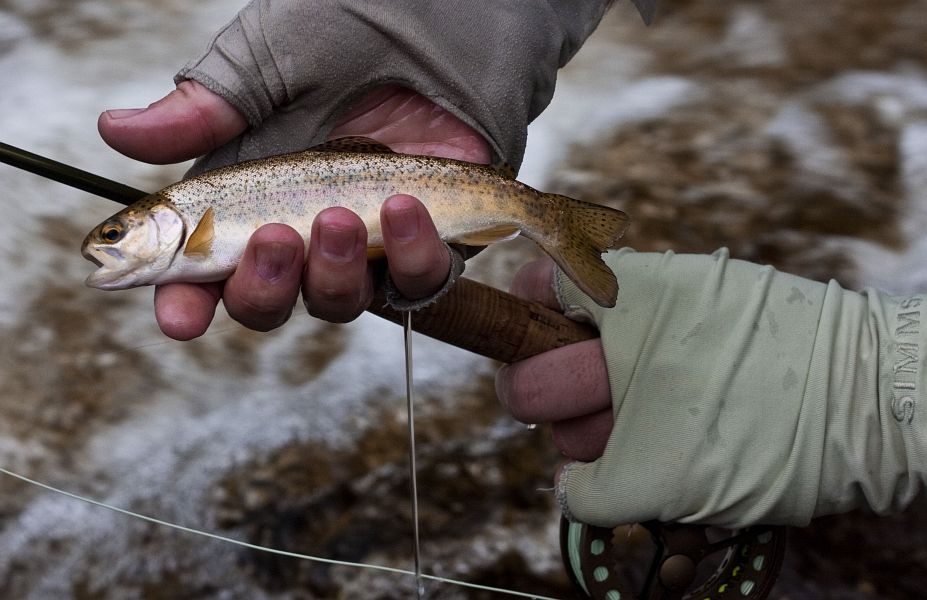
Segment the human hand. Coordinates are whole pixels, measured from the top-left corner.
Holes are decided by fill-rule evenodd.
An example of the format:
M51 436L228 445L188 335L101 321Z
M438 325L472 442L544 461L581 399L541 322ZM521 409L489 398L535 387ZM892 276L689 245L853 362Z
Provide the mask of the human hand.
M202 335L211 323L218 300L222 299L230 315L251 329L268 330L285 323L301 290L310 314L330 321L343 322L357 317L370 302L372 291L371 275L366 256L366 230L358 217L346 209L336 208L321 212L313 223L306 261L301 235L291 228L277 223L260 228L252 237L236 272L223 284L168 284L155 289L155 314L162 331L172 338L186 340ZM145 109L105 111L97 124L105 141L128 156L152 163L178 162L211 151L240 135L248 125L236 109L195 81L183 81L169 95ZM395 86L384 86L369 93L338 120L328 137L367 136L386 144L396 151L435 155L483 163L490 161L490 148L482 137L463 122L418 94ZM425 208L416 199L401 195L387 199L380 214L391 277L398 291L411 300L426 297L440 289L448 275L449 257Z
M554 443L566 458L582 461L592 461L600 457L608 440L612 427L611 394L601 340L595 339L569 345L502 367L496 375L496 390L498 397L514 418L525 423L550 423ZM554 262L547 256L523 266L514 277L510 292L526 300L537 302L548 308L563 312L553 286Z
M602 345L577 344L501 370L498 380L499 394L519 420L554 421L555 441L568 456L588 462L572 462L561 468L557 490L559 502L570 518L601 527L652 520L703 523L735 528L757 523L803 525L816 516L867 506L880 514L901 509L925 488L923 417L909 391L923 384L913 351L926 345L916 321L924 296L892 297L870 290L862 294L783 273L766 266L730 259L724 250L708 255L654 254L623 250L606 254L605 260L622 284L615 307L605 309L579 290L569 279L542 262L526 268L516 281L516 292L555 308L562 305L565 315L597 324ZM610 402L613 421L598 415ZM895 383L886 384L885 373L893 374ZM607 375L609 395L601 388Z
M198 157L191 173L261 157L303 150L337 136L358 135L370 136L397 151L441 156L486 164L493 157L517 168L523 156L527 125L551 101L557 69L574 54L607 10L607 0L587 0L564 8L538 0L500 14L490 0L461 9L447 5L423 6L412 0L388 5L251 1L176 76L177 90L146 109L108 111L99 118L100 133L111 146L134 158L162 164ZM276 226L266 228L247 250L238 273L224 285L164 286L156 291L156 315L163 332L180 340L203 334L221 296L236 319L255 329L270 329L285 320L295 300L300 251L293 231ZM304 296L312 313L338 322L354 318L368 299L366 267L356 254L311 252ZM403 266L394 254L390 272L398 290L412 300L447 276L447 253L436 251L436 234L430 221L405 201L387 203L383 216L386 220L396 210L396 240L417 259ZM314 228L335 245L360 247L364 235L356 219L342 211L323 212ZM348 284L323 289L337 270ZM398 226L418 224L417 233L406 239ZM425 95L415 94L386 82L398 82ZM402 280L415 281L408 289Z

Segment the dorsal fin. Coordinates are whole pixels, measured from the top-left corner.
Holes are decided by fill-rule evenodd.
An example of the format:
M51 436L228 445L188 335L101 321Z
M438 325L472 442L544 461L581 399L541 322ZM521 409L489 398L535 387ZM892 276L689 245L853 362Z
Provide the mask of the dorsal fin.
M490 165L496 173L505 178L515 180L517 176L517 172L514 167L513 167L507 163L497 163Z
M209 256L214 238L214 212L211 205L202 216L199 222L193 232L188 239L183 254L189 257L198 257L203 258Z
M350 152L355 153L392 154L395 152L387 146L377 141L370 138L358 136L350 136L327 141L309 149L310 151L329 152Z

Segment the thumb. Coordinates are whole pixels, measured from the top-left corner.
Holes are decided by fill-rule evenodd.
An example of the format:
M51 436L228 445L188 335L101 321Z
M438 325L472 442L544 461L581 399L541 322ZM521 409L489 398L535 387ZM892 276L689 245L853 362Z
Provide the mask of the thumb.
M633 474L622 474L608 461L601 458L592 462L572 461L562 465L555 478L555 487L558 502L563 513L570 520L602 527L612 527L621 524L647 521L664 517L663 510L667 502L666 490L661 489L662 496L651 493L656 487L665 488L654 481L642 481ZM674 493L680 495L677 488Z
M98 119L98 130L105 142L113 148L126 156L149 163L162 164L180 162L197 157L227 142L243 132L248 125L244 117L230 104L204 86L194 81L183 81L165 97L143 109L116 109L103 112Z

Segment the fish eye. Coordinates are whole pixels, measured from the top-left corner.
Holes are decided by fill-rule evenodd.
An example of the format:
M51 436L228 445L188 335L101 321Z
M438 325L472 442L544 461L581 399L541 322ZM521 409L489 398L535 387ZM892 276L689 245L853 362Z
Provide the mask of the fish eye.
M119 241L123 235L123 228L120 224L114 223L112 224L105 224L101 230L101 236L104 241L111 243Z

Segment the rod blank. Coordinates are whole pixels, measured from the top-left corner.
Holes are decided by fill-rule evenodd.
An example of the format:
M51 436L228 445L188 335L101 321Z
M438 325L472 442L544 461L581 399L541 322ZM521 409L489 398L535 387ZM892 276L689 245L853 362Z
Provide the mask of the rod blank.
M145 192L30 152L4 143L0 142L0 161L29 172L116 202L127 206L148 194Z

